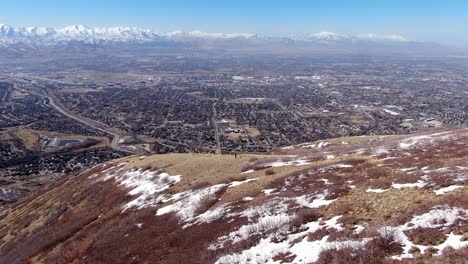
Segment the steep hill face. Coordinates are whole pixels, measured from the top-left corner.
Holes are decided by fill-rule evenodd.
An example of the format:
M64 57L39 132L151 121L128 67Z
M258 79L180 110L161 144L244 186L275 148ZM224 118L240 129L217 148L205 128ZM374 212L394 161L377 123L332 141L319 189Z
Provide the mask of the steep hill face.
M133 156L105 163L75 176L71 176L27 196L3 211L0 221L0 263L279 263L464 263L468 256L468 189L466 183L468 176L468 129L420 135L358 137L335 139L288 147L267 155L237 155L177 154L146 156Z

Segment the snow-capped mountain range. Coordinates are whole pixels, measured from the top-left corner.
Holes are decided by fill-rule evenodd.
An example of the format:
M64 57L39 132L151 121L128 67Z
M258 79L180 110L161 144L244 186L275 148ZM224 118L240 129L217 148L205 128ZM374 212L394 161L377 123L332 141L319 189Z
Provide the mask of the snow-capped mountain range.
M75 41L94 44L102 44L114 42L144 43L162 41L173 41L214 40L248 40L275 41L284 40L298 42L317 42L321 43L344 42L350 42L354 43L359 42L410 42L405 37L398 35L384 35L376 34L344 35L331 32L323 32L312 34L297 35L285 37L271 37L250 33L210 33L199 31L192 31L188 32L178 31L164 33L149 29L145 29L133 27L89 27L81 25L74 25L59 29L40 27L14 27L4 24L0 24L0 45L8 45L17 43L21 43L37 45L47 45L64 43Z

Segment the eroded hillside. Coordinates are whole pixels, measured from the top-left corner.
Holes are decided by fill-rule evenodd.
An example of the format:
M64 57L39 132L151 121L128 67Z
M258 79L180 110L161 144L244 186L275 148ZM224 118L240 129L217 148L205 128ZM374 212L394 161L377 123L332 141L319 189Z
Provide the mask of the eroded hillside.
M174 154L147 156L133 156L105 163L75 176L71 176L24 197L2 213L0 223L0 263L169 263L463 263L468 256L468 190L466 186L468 175L468 129L404 136L382 136L343 138L298 145L280 149L268 155L236 155Z

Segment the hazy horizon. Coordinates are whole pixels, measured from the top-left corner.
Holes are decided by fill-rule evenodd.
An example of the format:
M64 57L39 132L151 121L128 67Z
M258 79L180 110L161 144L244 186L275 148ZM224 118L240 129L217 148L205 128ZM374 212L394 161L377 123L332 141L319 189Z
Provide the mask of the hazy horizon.
M34 26L59 28L71 25L83 24L91 27L128 26L153 29L161 32L198 30L208 32L243 33L256 33L274 36L315 33L326 31L341 34L356 35L370 33L385 35L400 35L410 40L435 42L453 46L467 46L468 36L468 18L465 14L468 10L468 3L461 1L393 1L389 3L363 0L357 1L307 1L297 0L286 3L279 1L238 1L234 2L216 1L147 1L143 0L131 1L124 0L116 1L91 1L87 0L68 2L53 0L40 1L20 0L3 6L0 12L0 23L18 27Z

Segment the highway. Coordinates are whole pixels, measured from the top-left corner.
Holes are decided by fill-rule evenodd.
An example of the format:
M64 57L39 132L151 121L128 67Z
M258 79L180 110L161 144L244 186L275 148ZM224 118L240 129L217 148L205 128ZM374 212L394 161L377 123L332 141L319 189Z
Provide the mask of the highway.
M97 121L86 118L73 113L67 109L60 103L56 99L52 92L47 91L47 95L41 94L16 87L13 88L24 92L29 93L48 99L48 104L64 115L85 125L99 131L103 132L112 136L112 139L110 145L111 148L122 152L133 154L138 153L136 152L119 146L119 142L121 138L121 135L115 132L110 128L103 124Z

